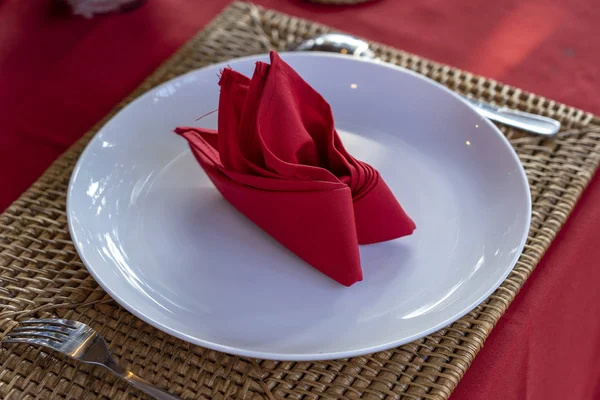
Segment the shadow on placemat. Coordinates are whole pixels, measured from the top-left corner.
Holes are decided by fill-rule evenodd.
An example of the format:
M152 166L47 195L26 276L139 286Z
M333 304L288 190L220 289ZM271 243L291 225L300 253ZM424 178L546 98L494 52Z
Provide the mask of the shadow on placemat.
M328 31L327 27L243 3L234 3L156 71L128 98L62 157L0 217L0 331L6 333L21 318L56 315L90 324L105 337L114 353L136 373L186 399L215 398L366 398L447 399L469 366L493 327L516 295L565 221L596 169L600 158L600 121L592 115L505 85L373 43L376 54L384 60L421 73L455 90L506 106L558 118L567 129L554 139L526 135L516 130L501 127L516 150L527 172L533 194L533 216L531 230L524 252L514 270L498 290L468 315L446 328L417 341L391 350L352 359L317 362L279 362L241 358L207 350L178 340L151 327L130 314L109 298L88 273L78 257L68 232L65 210L66 191L71 171L81 151L100 126L125 104L154 86L196 68L232 58L274 49L281 50L310 36ZM102 370L55 357L31 347L13 346L0 350L0 394L3 399L47 399L62 398L85 399L127 399L141 395Z

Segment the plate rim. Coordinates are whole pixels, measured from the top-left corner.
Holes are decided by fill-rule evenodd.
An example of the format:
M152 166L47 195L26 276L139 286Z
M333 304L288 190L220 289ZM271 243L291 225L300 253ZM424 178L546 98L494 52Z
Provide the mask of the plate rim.
M128 109L165 86L206 69L218 67L224 67L233 62L264 59L269 57L267 52L229 59L189 71L151 88L120 109L102 125L86 145L72 170L67 189L66 204L67 224L73 244L86 269L107 294L130 313L159 330L174 337L205 348L238 356L269 360L288 361L321 361L360 356L390 349L406 344L435 332L458 320L473 310L493 293L505 280L513 270L522 253L529 235L532 215L532 204L531 191L524 167L514 149L504 134L489 119L479 116L476 110L457 93L432 79L409 69L377 59L369 59L335 53L315 51L307 52L287 51L278 53L285 60L290 57L315 57L338 58L377 65L410 75L451 95L474 114L478 116L503 142L517 166L525 194L525 221L520 244L500 279L470 305L435 325L421 332L398 340L346 351L310 353L281 353L250 350L221 344L198 338L171 328L139 310L110 289L110 285L101 279L86 256L84 249L79 246L78 236L73 227L72 198L74 183L87 155L92 149L106 126L122 113L126 112Z

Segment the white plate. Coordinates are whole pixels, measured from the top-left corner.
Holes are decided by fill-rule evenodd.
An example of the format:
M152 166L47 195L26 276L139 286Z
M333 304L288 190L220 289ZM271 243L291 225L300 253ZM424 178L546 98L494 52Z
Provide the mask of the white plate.
M470 311L496 289L514 266L523 247L529 229L531 201L525 173L509 143L498 130L447 89L412 72L381 63L328 54L308 53L282 54L283 58L330 101L342 139L351 154L377 168L410 216L415 220L418 229L411 237L360 247L364 280L349 288L337 284L301 261L242 216L219 195L192 156L185 140L170 132L178 125L216 126L216 114L195 123L194 119L218 107L217 73L226 65L251 76L256 60L269 60L265 55L244 58L194 71L157 87L130 104L104 126L88 146L75 168L68 194L68 216L72 237L87 268L104 289L129 311L158 328L184 340L212 349L249 357L300 360L339 358L369 353L406 343L443 327Z

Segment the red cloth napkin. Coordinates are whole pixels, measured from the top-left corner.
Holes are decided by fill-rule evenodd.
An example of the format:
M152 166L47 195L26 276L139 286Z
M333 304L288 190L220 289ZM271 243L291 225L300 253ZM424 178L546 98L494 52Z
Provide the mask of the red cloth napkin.
M199 163L222 195L243 214L302 259L329 277L344 285L349 286L362 280L358 244L367 244L390 240L411 234L415 227L377 171L371 166L352 157L345 149L335 129L330 105L274 52L270 52L270 64L257 62L252 80L230 68L223 70L219 83L221 88L219 102L218 131L189 127L178 127L175 131L186 139Z

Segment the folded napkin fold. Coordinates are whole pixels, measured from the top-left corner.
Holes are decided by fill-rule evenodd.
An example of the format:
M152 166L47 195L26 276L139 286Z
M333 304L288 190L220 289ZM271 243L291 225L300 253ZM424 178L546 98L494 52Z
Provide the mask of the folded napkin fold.
M406 214L378 172L371 166L352 157L345 149L334 127L334 121L329 104L274 52L270 52L270 64L257 62L252 80L228 67L222 72L219 84L221 88L219 102L218 131L191 127L178 127L175 131L187 140L195 157L223 197L258 226L310 265L341 284L348 286L362 280L358 245L385 241L412 234L415 224Z

